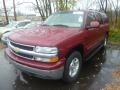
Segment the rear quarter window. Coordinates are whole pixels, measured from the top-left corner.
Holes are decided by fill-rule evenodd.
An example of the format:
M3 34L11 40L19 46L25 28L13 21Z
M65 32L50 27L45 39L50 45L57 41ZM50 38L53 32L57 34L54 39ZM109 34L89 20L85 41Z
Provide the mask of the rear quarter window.
M107 15L103 13L101 13L103 24L108 23L109 23L109 19Z
M103 22L102 17L100 13L95 12L95 16L97 21L101 24L103 24Z

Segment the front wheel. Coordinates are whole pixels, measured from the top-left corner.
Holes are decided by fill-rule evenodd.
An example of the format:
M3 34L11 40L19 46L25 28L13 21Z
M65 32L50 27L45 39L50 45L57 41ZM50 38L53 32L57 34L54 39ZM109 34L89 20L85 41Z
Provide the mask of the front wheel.
M63 80L68 83L70 83L76 81L79 75L82 65L82 57L80 53L81 52L76 51L71 54L70 55L67 60L66 63L64 71Z

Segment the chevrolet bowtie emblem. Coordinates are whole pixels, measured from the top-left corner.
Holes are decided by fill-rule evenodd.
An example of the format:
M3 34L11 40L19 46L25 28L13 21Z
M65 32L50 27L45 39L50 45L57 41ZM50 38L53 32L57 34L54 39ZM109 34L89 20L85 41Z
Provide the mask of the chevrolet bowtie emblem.
M12 49L16 52L19 52L21 50L18 48L14 47L14 49Z

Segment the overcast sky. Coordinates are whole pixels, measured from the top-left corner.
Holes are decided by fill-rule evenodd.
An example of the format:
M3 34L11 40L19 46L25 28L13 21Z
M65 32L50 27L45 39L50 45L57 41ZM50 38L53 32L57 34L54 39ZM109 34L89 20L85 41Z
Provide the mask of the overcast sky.
M92 7L91 4L91 3L95 1L96 0L77 0L78 2L75 7L76 9L80 8L81 9L85 9L90 6L91 6L90 8L92 9L96 9L99 7L95 4L96 3L92 4ZM35 13L32 7L33 7L33 5L29 3L24 3L26 4L22 4L16 7L16 11L19 11L25 14L34 14ZM13 0L5 0L6 2L6 7L10 8L11 7L13 6ZM31 2L35 3L35 0L14 0L16 1L16 6L18 3L27 2ZM3 8L3 2L2 1L4 0L0 0L0 8ZM114 0L114 4L115 2L117 0ZM87 4L87 2L88 2L88 3Z
M16 11L19 11L25 14L30 14L35 13L32 7L34 6L30 3L26 3L24 4L23 4L16 6ZM6 4L6 7L10 8L13 7L13 0L5 0ZM16 5L23 2L31 2L35 3L35 0L28 0L30 1L26 0L14 0L16 1ZM3 2L2 1L4 0L0 0L0 8L3 8Z

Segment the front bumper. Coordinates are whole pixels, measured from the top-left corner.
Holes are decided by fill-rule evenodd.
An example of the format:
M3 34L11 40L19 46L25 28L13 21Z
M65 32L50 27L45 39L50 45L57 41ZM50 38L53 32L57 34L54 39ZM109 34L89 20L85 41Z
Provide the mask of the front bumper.
M22 71L30 74L37 77L45 79L51 79L55 80L60 79L63 77L64 67L65 66L62 66L58 68L52 69L50 69L46 70L48 69L42 69L28 66L20 63L13 60L11 56L10 56L8 51L5 51L6 58L9 59L10 62L18 69Z

